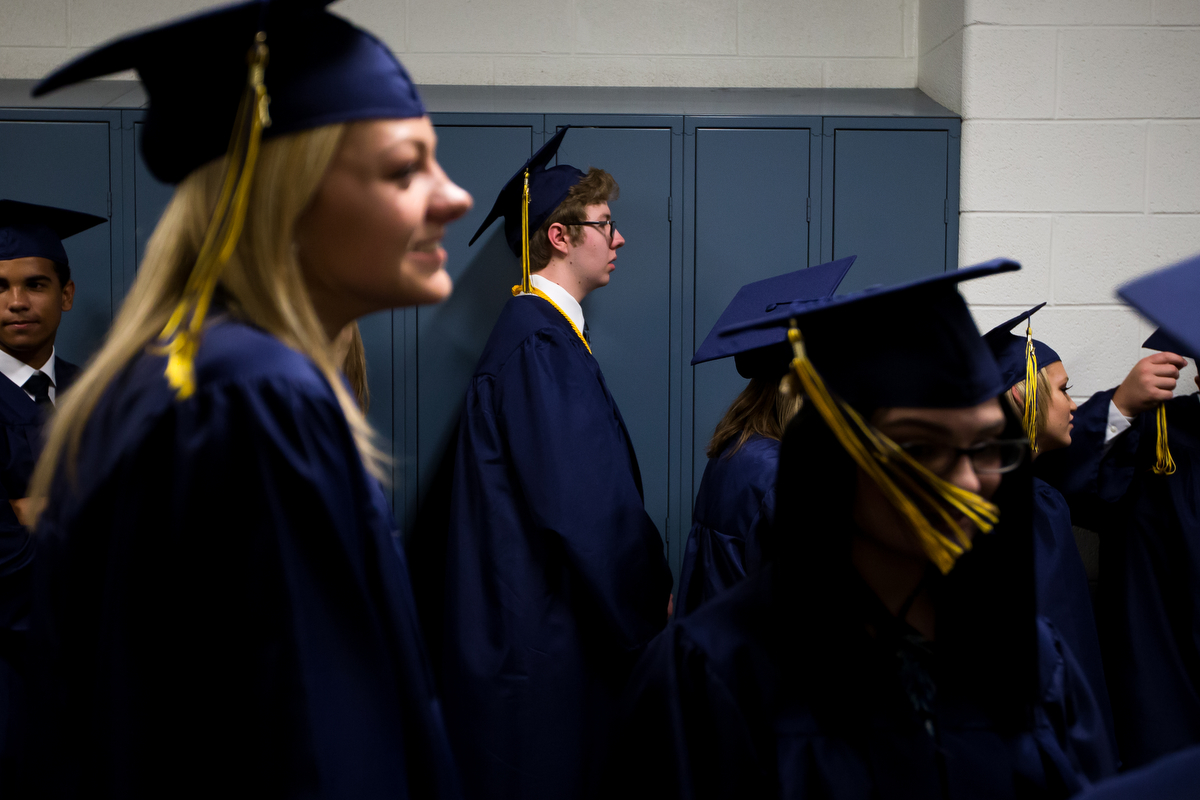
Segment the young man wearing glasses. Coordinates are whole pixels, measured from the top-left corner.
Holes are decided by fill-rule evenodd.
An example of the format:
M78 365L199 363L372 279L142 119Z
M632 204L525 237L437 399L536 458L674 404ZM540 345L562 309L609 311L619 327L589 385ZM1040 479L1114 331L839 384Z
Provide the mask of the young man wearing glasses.
M666 623L671 580L659 533L644 509L637 459L621 416L588 343L581 300L610 281L618 250L626 243L612 219L609 201L617 196L617 182L603 170L546 165L554 158L565 129L540 150L506 185L476 237L504 215L507 241L518 257L528 252L528 270L496 323L470 384L459 428L451 488L442 621L436 624L432 649L439 660L447 724L469 798L574 798L588 793L619 696L639 651Z

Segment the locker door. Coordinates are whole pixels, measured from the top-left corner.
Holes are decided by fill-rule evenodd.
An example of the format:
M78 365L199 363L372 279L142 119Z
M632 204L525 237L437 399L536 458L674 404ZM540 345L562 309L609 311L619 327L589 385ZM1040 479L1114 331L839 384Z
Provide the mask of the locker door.
M905 121L825 119L823 164L825 205L823 248L827 261L855 253L860 257L839 290L843 293L876 284L893 285L957 267L958 160L959 154L958 120L946 119Z
M610 283L585 298L583 308L590 332L591 346L629 430L639 462L644 491L645 508L669 543L668 523L672 460L670 456L672 405L671 371L673 258L678 259L679 248L673 242L670 206L674 175L680 174L672 162L679 155L674 130L681 128L682 119L569 118L548 116L546 130L551 135L563 124L580 125L568 133L558 154L558 163L569 163L583 170L595 165L611 173L620 186L620 198L610 204L626 246L620 249Z
M113 318L113 258L120 259L120 226L113 223L110 208L110 162L113 157L111 141L116 139L116 160L120 159L119 138L109 133L119 127L119 112L40 112L28 110L26 120L0 119L0 197L66 208L106 217L111 221L69 238L64 243L76 288L74 307L63 316L56 340L56 352L70 362L82 365L100 345Z
M814 141L813 130L818 121L812 120L809 127L769 129L696 127L694 140L695 210L693 227L687 238L694 243L694 317L692 353L702 342L741 285L809 266L817 236L810 236L810 192L820 187L813 179L818 171L813 151L819 151L819 140ZM748 384L736 371L732 358L697 365L693 370L692 467L693 498L707 462L705 451L715 426L738 393Z
M415 428L414 443L406 448L405 468L409 468L404 481L408 488L409 515L415 512L411 502L425 496L458 422L467 387L491 330L505 303L511 298L511 286L520 281L520 263L505 244L503 221L498 221L469 249L467 243L487 215L501 187L541 143L541 116L443 114L435 116L439 160L451 179L470 192L476 201L470 213L449 227L443 242L448 254L447 268L455 283L453 295L441 304L416 309L414 366L409 375L416 379L415 412L405 415Z

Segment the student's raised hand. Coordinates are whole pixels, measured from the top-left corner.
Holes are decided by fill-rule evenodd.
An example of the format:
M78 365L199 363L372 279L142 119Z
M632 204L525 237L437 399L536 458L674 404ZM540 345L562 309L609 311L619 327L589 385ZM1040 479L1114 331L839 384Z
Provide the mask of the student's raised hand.
M1144 358L1137 363L1114 393L1113 402L1121 413L1129 418L1154 408L1172 397L1181 369L1187 365L1187 359L1173 353L1161 352Z

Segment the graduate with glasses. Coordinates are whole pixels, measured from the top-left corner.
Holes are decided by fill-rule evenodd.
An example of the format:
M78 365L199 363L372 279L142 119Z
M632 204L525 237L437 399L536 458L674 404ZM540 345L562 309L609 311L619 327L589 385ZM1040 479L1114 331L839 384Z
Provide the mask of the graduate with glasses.
M666 624L671 580L658 530L644 509L639 468L631 440L587 339L581 301L609 283L623 238L614 223L609 201L616 198L617 186L611 175L594 167L586 173L566 164L550 165L567 130L561 130L506 184L475 238L503 215L508 246L523 260L523 275L493 328L468 389L455 452L447 538L440 674L450 735L463 770L466 793L470 798L571 798L584 796L593 785L598 751L605 742L613 710L640 649Z
M793 387L805 401L783 438L777 489L778 502L769 566L668 628L648 649L635 674L614 739L605 786L612 793L651 798L1067 797L1085 783L1060 720L1095 710L1072 707L1074 675L1050 629L1036 617L1031 531L1031 473L1021 422L996 399L1006 386L956 287L957 283L1019 268L1001 260L900 286L782 307L726 332L771 325L785 328L793 345Z
M446 226L470 209L471 197L448 179L436 160L434 129L408 73L379 39L324 10L327 3L278 0L228 6L113 41L56 71L34 90L38 95L113 72L136 68L149 96L140 151L154 177L176 186L109 336L60 406L32 481L31 495L48 500L37 530L33 632L37 657L38 793L53 797L457 797L458 781L413 606L410 584L380 480L390 469L343 375L334 340L354 319L374 311L444 299L452 288L440 242Z

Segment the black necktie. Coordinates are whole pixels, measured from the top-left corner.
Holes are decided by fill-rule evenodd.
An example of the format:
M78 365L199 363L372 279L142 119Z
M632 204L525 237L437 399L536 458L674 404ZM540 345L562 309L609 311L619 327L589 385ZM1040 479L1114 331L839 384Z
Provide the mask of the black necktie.
M52 384L50 378L40 371L34 373L23 385L23 389L32 396L35 402L41 409L46 410L53 408L53 404L49 396L49 389Z
M588 325L585 319L585 322L582 333L584 340L590 344L590 338Z

